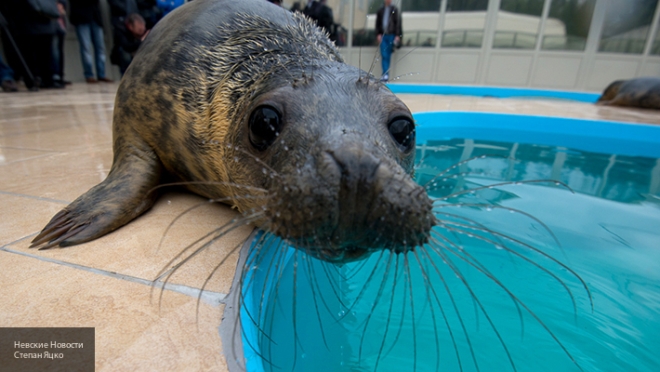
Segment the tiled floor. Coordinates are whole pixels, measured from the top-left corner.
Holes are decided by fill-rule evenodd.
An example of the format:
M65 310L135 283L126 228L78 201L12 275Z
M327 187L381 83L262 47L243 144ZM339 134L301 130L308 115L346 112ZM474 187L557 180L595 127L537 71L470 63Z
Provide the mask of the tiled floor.
M173 289L162 291L152 286L152 281L161 281L171 270L173 260L182 248L236 216L225 206L210 204L200 197L178 192L170 192L161 197L155 207L140 218L119 230L93 242L71 248L40 251L28 248L30 241L55 213L85 191L105 178L111 165L112 115L116 84L96 85L76 84L61 91L24 92L0 94L0 202L3 206L0 221L0 327L39 326L48 327L61 326L96 327L96 371L179 371L226 370L218 330L223 308L220 302L229 290L238 256L234 253L209 282L197 313L197 293L217 262L247 237L252 228L244 227L223 238L220 243L194 257L169 278ZM568 116L660 124L660 115L652 111L603 107L572 102L419 95L400 95L413 111L445 110L505 112ZM198 204L202 206L186 214L169 229L159 247L159 242L174 219L187 209Z

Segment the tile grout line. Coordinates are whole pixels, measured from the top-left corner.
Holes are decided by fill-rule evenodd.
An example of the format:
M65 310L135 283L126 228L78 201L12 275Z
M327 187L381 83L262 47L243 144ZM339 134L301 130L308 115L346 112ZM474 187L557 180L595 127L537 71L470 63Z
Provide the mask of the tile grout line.
M0 145L0 149L22 150L25 151L32 151L50 153L63 153L62 151L50 150L39 149L24 147L6 146Z
M30 235L0 247L0 251L16 254L26 257L33 258L38 260L68 267L92 273L130 282L149 286L163 290L168 290L196 298L213 306L221 305L227 296L225 293L202 290L189 286L178 284L166 283L161 281L155 282L149 280L128 275L94 268L41 256L33 255L25 252L9 249L8 246L19 242L31 236Z
M57 199L46 198L42 197L23 194L0 190L0 194L19 197L28 198L43 201L56 203L61 204L65 204L67 205L71 203L70 201L66 201Z

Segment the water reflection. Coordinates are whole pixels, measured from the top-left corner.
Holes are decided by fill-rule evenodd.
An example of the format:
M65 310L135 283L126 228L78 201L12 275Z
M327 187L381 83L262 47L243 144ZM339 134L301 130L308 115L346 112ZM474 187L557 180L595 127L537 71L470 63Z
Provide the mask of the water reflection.
M627 203L639 203L645 201L660 202L660 159L598 153L552 146L465 139L454 139L445 141L431 141L417 147L418 168L416 172L420 183L424 184L437 175L442 170L467 159L484 155L493 155L484 159L476 159L460 166L458 171L469 176L449 179L439 184L431 194L438 197L475 186L469 179L487 180L489 182L503 182L546 179L563 182L576 192L610 200ZM496 195L490 195L493 201L499 201L514 197L501 190L492 190ZM434 167L427 167L432 163Z

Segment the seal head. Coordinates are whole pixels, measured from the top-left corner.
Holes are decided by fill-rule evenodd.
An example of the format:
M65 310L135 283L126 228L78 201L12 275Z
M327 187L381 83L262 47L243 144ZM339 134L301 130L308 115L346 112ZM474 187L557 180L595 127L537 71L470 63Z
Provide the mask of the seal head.
M33 246L67 246L93 240L124 225L149 209L158 197L154 188L169 178L183 181L188 189L200 195L232 205L257 226L275 234L316 257L336 263L358 259L377 249L405 252L425 243L435 220L431 212L432 204L423 188L412 181L415 133L411 111L384 86L362 70L344 64L340 54L324 34L306 18L259 1L196 0L179 8L158 23L146 39L126 73L118 89L113 120L114 160L108 177L57 214L33 242Z

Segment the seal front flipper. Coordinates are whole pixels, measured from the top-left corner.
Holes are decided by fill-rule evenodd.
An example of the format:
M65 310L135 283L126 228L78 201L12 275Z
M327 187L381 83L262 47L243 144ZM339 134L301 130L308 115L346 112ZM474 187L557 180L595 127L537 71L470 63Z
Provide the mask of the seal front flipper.
M162 170L162 166L159 160L151 150L144 151L138 150L133 146L127 146L121 151L114 151L124 156L115 156L112 168L108 176L105 180L82 195L54 216L41 232L32 242L31 248L48 243L39 249L46 249L56 246L65 247L90 241L109 233L131 221L150 208L154 203L158 194L153 190L159 183Z

